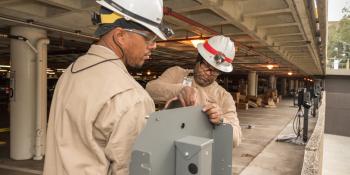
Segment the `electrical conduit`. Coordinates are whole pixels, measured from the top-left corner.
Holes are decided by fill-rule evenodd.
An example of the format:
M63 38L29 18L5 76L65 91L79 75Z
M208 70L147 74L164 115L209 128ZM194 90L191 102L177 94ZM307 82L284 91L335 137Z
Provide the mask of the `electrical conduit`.
M33 159L36 160L42 160L44 153L45 146L46 128L47 119L46 115L46 111L47 101L46 102L47 93L44 87L47 87L45 81L46 83L46 79L47 55L47 46L49 43L49 39L45 38L43 38L38 41L36 45L37 51L38 49L37 56L37 63L36 61L37 68L37 72L36 70L37 75L36 90L37 95L36 106L36 125L35 148L35 153Z

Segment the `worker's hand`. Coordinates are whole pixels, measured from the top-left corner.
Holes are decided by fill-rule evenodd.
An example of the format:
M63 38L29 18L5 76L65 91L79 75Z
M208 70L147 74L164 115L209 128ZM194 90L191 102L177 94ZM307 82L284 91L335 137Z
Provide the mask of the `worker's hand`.
M178 102L178 97L175 97L169 100L165 103L164 109L168 109L169 107L172 103L176 103L177 100Z
M215 103L209 103L205 105L202 109L202 111L206 113L207 114L209 119L211 123L215 124L219 124L223 122L222 113L222 111L220 107Z
M177 97L180 102L181 102L182 106L192 106L196 104L197 102L197 89L192 87L186 86L182 88L178 96Z

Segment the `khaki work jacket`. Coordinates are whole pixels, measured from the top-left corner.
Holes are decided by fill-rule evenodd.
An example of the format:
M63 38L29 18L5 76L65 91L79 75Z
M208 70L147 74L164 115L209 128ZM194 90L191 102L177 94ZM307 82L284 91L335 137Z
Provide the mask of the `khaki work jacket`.
M200 105L204 105L208 103L214 103L218 104L221 108L223 113L224 123L232 124L233 130L233 143L234 147L238 146L241 141L241 130L237 116L236 110L235 103L230 93L229 93L216 82L214 82L208 86L204 87L197 85L195 81L192 81L192 87L195 87L198 91L198 100ZM183 87L182 82L183 84L184 79L191 71L182 68L178 66L174 66L166 70L158 79L151 81L147 84L146 89L154 100L158 102L164 102L178 95L180 91Z
M77 71L107 59L116 59L99 64L88 69L77 73L71 73L72 64L70 65L60 78L56 86L50 111L47 138L47 145L44 169L44 175L104 175L108 174L121 175L129 175L128 167L130 160L133 143L143 127L146 121L146 116L155 111L153 101L146 91L130 76L125 66L110 49L97 45L92 45L87 54L78 58L74 64L73 71Z

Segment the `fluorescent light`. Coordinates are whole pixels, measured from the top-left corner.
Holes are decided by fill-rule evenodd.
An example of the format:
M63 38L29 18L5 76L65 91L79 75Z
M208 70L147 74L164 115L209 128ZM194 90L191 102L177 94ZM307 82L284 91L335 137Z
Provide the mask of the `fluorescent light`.
M8 65L0 65L1 68L10 68L12 66Z
M64 73L66 69L56 69L57 72L61 72Z

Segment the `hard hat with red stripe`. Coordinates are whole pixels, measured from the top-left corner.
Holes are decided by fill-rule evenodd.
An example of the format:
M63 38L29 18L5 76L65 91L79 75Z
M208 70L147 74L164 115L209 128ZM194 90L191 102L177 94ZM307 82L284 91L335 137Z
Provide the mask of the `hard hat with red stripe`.
M205 43L198 44L197 47L199 53L210 65L219 70L223 72L231 72L233 69L232 63L235 55L235 51L234 42L229 39L231 38L220 35L209 38Z

